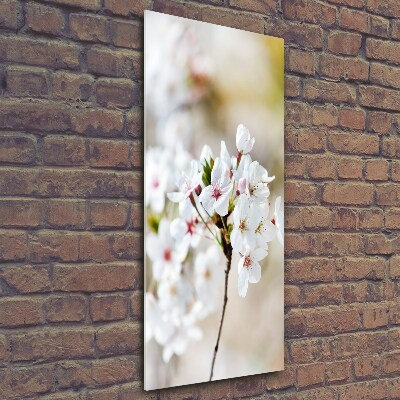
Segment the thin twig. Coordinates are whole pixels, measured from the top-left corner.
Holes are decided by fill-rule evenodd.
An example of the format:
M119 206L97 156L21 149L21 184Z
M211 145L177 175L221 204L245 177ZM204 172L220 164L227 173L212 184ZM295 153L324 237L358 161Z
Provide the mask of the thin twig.
M197 205L194 203L192 203L197 212L201 219L204 224L211 234L216 240L220 247L222 248L222 245L220 241L217 236L213 233L208 225L205 221L203 217L198 209Z
M214 350L209 381L212 381L215 363L218 350L224 320L226 307L228 300L228 285L229 273L231 268L232 254L232 249L230 244L226 244L225 240L223 240L224 244L224 250L227 260L226 264L225 277L225 281L224 300L222 312L216 344Z

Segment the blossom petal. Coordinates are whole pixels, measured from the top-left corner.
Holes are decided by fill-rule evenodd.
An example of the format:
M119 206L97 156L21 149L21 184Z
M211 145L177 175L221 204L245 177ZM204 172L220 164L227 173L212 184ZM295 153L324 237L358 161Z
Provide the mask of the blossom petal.
M232 247L235 252L241 252L243 248L243 244L242 235L239 229L234 228L231 233L230 238Z
M181 192L171 192L166 194L169 200L176 203L179 202L183 201L185 198L185 194Z
M252 283L257 283L260 281L261 277L261 268L260 264L256 261L252 261L252 262L249 268L249 282Z
M263 248L256 248L251 254L251 256L252 260L257 261L259 261L265 258L268 254L268 253L267 249Z
M246 268L242 268L239 272L238 277L238 292L240 297L245 297L247 293L249 278L249 273L247 269Z
M212 186L210 185L203 189L203 190L199 197L199 199L201 203L205 209L209 214L213 214L213 206L215 202L214 198L212 196Z
M216 201L214 205L214 209L220 216L224 216L227 215L228 211L229 203L229 195L227 194L223 195L221 195L221 197Z

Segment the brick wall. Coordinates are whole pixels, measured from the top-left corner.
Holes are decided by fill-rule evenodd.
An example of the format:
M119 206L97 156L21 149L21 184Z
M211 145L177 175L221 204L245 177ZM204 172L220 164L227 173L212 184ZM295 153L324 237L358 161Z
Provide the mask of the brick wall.
M335 399L339 400L400 398L400 4L399 0L235 0L184 1L162 0L50 0L34 1L0 0L0 194L0 398L9 399L85 400L258 398L285 399ZM283 37L286 45L286 368L284 372L155 392L147 395L142 392L142 211L142 18L144 8Z

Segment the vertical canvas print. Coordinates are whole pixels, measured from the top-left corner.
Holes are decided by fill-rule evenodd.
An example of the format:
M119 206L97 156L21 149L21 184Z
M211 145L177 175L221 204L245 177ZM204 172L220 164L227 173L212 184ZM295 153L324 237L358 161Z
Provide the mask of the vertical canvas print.
M149 390L283 370L284 366L284 220L283 212L284 152L284 43L281 39L149 11L145 11L145 76L144 89L145 161L144 166L145 206L145 348L144 361L145 389Z

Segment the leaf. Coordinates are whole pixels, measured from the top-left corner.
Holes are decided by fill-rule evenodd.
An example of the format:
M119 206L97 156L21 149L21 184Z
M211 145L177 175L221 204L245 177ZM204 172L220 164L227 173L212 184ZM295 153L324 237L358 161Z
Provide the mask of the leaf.
M158 229L159 227L160 221L159 217L153 214L148 217L148 224L151 230L153 230L156 234L158 233Z

